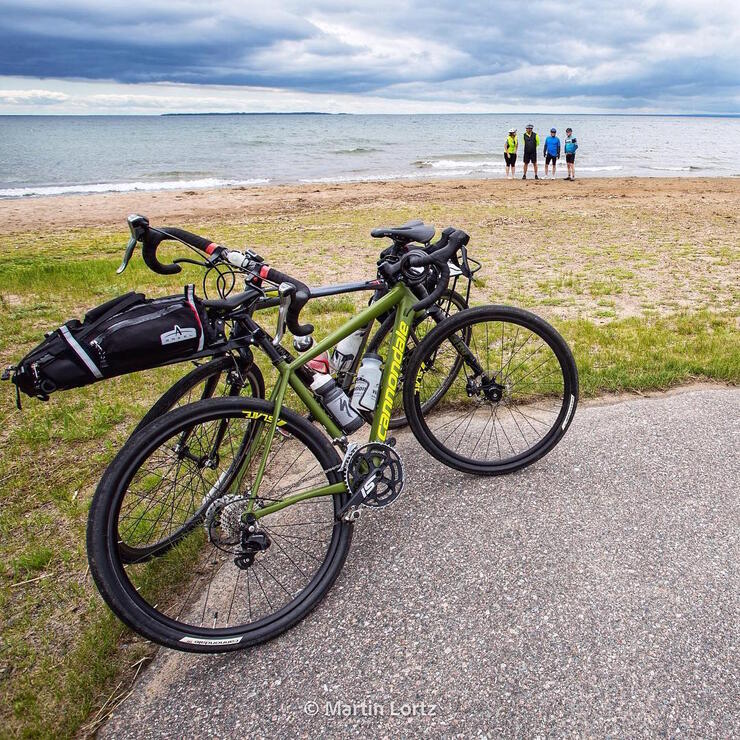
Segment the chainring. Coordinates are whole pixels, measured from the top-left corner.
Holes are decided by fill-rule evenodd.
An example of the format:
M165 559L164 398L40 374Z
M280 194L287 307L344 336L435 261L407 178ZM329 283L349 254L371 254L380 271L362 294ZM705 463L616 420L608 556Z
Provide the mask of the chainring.
M373 507L386 507L395 501L403 490L404 482L404 473L402 461L395 449L389 445L378 442L372 442L358 447L351 452L344 466L345 481L351 495L358 491L371 473L376 472L374 491L366 496L361 503L366 506Z

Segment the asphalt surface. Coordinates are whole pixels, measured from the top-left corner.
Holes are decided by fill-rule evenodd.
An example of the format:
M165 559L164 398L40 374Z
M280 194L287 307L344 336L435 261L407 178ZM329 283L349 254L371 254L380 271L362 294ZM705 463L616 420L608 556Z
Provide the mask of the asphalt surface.
M740 735L738 523L740 476L740 389L700 389L579 409L569 432L552 453L525 471L503 478L475 478L449 470L425 454L410 435L400 435L398 447L407 468L407 490L393 506L359 520L348 562L329 596L307 620L268 645L225 656L192 656L162 649L101 733L104 737L248 737L449 736L731 737Z

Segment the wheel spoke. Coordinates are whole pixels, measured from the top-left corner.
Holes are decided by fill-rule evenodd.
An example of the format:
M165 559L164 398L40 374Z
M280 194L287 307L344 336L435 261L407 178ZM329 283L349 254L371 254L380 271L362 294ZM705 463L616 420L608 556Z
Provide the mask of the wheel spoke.
M489 307L464 312L445 322L436 332L438 338L423 350L425 357L415 357L409 369L422 377L415 395L414 415L420 420L420 433L426 441L425 446L442 461L470 472L494 472L517 468L533 460L536 449L554 444L559 416L566 403L566 373L554 347L564 343L544 322L520 318L523 312L512 309ZM463 356L452 346L451 337L461 338L476 359L462 362L462 374L454 366Z

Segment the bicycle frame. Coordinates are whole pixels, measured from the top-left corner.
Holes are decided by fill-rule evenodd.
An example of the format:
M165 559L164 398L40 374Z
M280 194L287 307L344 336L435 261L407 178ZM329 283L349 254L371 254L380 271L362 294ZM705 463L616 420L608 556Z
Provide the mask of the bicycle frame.
M284 360L276 363L279 378L270 397L274 405L272 417L266 419L268 425L264 442L264 449L256 472L247 510L257 519L309 498L345 493L347 489L344 482L316 487L261 508L253 508L266 466L287 389L291 387L316 421L320 423L334 440L341 440L345 435L315 398L310 389L301 381L296 372L301 367L352 333L372 322L383 313L396 308L392 345L382 373L377 406L373 415L369 442L386 440L393 402L398 388L401 368L406 349L406 340L415 315L413 307L419 300L404 284L398 283L389 292L360 312L349 321L289 363Z

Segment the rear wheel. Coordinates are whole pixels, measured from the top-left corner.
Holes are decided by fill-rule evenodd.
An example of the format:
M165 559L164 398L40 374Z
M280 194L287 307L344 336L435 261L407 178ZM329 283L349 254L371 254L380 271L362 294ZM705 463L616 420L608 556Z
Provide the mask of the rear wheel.
M337 518L347 493L311 497L250 522L247 507L273 406L267 401L234 398L206 400L168 413L132 437L106 470L93 499L87 529L88 556L96 585L111 609L126 624L149 639L172 648L196 652L218 652L238 649L273 638L306 616L325 595L341 570L351 542L351 525ZM254 511L314 487L341 482L338 454L325 437L307 421L285 408L278 422L283 433L274 437ZM200 524L169 547L164 557L127 563L121 556L122 545L134 550L160 543L197 518ZM187 450L179 441L188 433Z
M445 465L467 472L492 475L512 472L533 463L552 449L562 437L573 417L578 399L578 373L571 351L559 333L544 320L526 311L504 306L485 306L463 311L449 318L430 332L411 356L404 385L404 404L412 430L422 446ZM432 409L427 408L427 398L437 398Z

